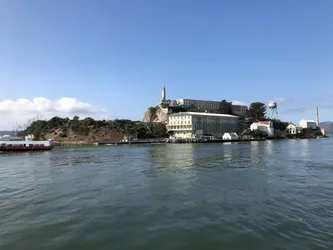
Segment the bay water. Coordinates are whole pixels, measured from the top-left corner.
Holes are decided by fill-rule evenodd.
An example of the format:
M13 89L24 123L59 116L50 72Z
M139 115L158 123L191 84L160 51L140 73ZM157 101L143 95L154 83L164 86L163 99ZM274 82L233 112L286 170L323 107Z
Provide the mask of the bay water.
M124 249L162 250L167 249L257 249L333 249L333 139L290 140L228 143L135 145L92 147L56 147L50 152L0 153L0 250L71 249Z

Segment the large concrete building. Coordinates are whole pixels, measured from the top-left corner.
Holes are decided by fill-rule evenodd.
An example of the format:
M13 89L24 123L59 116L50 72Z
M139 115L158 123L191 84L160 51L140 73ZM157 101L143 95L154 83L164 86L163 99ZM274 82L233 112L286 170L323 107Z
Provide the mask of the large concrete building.
M170 104L175 104L179 106L186 107L186 108L193 107L199 109L200 111L207 112L205 111L212 112L217 112L219 108L221 101L212 101L200 100L186 99L182 98L174 101ZM232 104L232 110L235 115L245 115L246 112L248 108L246 105L236 105Z
M167 100L166 97L166 90L165 86L163 86L162 91L162 98L158 101L159 105L163 108L170 107L175 107L175 106L187 108L195 108L202 112L208 112L215 113L218 111L221 101L212 101L200 100L188 99L182 98L174 100ZM244 105L237 105L232 104L232 110L235 115L241 116L245 115L247 110L248 110L248 106Z
M316 129L317 127L316 121L312 120L306 120L304 119L299 122L299 126L303 128L309 128Z
M171 138L201 138L207 136L218 138L222 138L223 134L229 132L239 132L239 125L237 116L221 114L211 113L189 112L181 112L179 113L175 113L168 116L167 130Z

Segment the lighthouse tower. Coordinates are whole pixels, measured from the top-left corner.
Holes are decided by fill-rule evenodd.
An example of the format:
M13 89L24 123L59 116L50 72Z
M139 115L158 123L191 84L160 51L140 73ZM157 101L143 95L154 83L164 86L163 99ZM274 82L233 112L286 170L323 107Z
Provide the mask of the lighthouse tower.
M161 100L164 101L166 100L166 89L164 85L162 88L162 96Z
M166 88L164 85L162 88L162 94L161 99L159 99L158 103L161 108L167 108L169 106L170 102L170 100L167 100L166 97Z

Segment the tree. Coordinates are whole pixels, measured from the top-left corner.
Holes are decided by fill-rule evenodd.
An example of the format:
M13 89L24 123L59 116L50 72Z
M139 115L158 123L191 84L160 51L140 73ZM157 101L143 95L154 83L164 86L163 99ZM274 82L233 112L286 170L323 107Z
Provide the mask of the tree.
M48 121L48 125L50 129L52 129L56 128L60 126L64 123L66 122L66 120L57 116L56 116L52 118Z
M267 138L268 135L266 135L268 134L258 129L255 130L251 131L250 133L253 137L258 138Z
M159 123L158 124L154 124L152 128L152 136L156 138L164 138L168 136L166 132L167 132L167 130L165 124Z
M178 106L174 107L170 107L168 110L169 115L170 114L174 113L185 112L191 111L193 110L189 110L192 108L187 109L182 107L177 107ZM193 111L195 112L199 111L197 110Z
M276 119L274 119L272 120L273 124L273 128L277 130L284 131L286 130L286 128L289 124L288 122L284 122L280 120Z
M252 103L251 103L246 115L248 119L255 121L256 120L265 120L266 118L266 106L264 103L258 102L254 102Z
M232 102L227 102L225 99L221 101L219 105L218 112L222 114L230 114L231 116L232 112Z
M87 126L90 126L95 125L95 120L94 119L90 117L86 117L85 120L84 118L82 122Z

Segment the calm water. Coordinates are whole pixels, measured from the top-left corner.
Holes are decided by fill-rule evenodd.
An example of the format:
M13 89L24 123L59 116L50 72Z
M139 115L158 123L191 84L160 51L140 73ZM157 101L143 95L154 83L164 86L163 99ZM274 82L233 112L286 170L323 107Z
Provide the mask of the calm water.
M314 139L221 144L194 144L98 147L86 148L57 148L49 152L13 154L0 154L0 250L71 249L143 249L147 250L180 249L309 249L333 249L333 139Z

